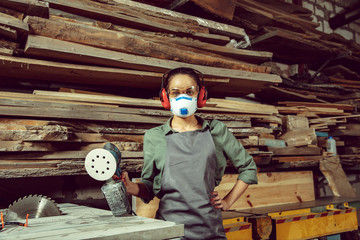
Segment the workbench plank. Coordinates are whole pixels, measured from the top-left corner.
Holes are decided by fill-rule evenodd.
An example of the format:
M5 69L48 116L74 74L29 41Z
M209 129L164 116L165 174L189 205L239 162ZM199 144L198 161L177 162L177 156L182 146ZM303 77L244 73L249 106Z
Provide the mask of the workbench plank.
M82 206L77 207L67 204L59 204L60 209L64 215L60 216L48 217L33 219L29 219L29 227L23 227L19 226L3 230L1 234L8 239L56 239L60 238L83 239L95 239L93 238L110 239L161 239L175 238L184 235L184 229L183 225L172 222L158 220L135 216L114 217L110 211L103 210Z

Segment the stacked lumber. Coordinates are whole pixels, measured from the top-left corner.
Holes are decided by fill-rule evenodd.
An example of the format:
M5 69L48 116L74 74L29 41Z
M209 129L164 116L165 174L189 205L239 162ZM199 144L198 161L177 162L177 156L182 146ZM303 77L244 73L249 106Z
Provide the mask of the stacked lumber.
M75 84L81 88L111 92L110 87L121 87L129 89L146 89L152 97L157 95L163 73L176 67L192 67L204 73L206 86L213 96L233 95L237 96L259 91L266 86L280 83L281 79L278 75L270 73L270 67L259 65L272 57L272 52L234 49L225 46L232 36L243 37L247 35L242 28L198 18L183 14L178 16L171 11L167 14L162 14L159 8L142 8L127 1L111 1L81 0L67 1L49 0L45 1L5 0L0 2L0 25L4 26L0 32L0 61L0 80L12 81L17 83L25 81L31 85L35 82L56 82L61 86L71 86Z
M70 89L61 89L61 92L36 90L33 94L6 92L0 92L0 178L38 177L49 176L81 175L86 173L84 167L84 159L87 153L95 148L101 148L107 142L113 142L122 152L122 161L123 169L133 173L141 173L143 162L142 144L145 131L166 122L172 113L163 109L159 100L132 98L86 92L79 93ZM281 119L277 117L278 111L275 106L260 104L251 104L230 100L211 98L205 107L196 114L208 120L217 119L223 121L259 164L270 164L272 153L261 151L260 147L261 135L271 136L277 132L270 127L275 123L281 124ZM255 122L262 122L261 126Z
M351 143L347 140L350 136L355 134L354 130L344 131L338 129L343 129L347 126L355 128L360 126L355 120L360 116L354 111L356 110L352 105L346 104L315 103L307 102L296 102L284 101L278 103L277 108L280 114L283 114L282 132L276 138L285 141L285 147L272 147L267 149L273 152L273 163L280 163L277 167L304 167L319 166L319 163L326 160L333 161L333 155L327 152L326 144L328 137L332 136L336 141L337 150L341 163L349 165L348 158L357 158L349 152L349 157L345 153L345 149L350 150ZM354 160L350 164L357 164Z
M250 40L251 45L247 44L241 36L227 35L233 39L226 45L236 50L246 48L250 50L269 51L273 53L273 59L260 65L271 67L272 73L280 75L283 81L279 85L266 87L255 95L261 100L275 105L278 101L293 101L327 103L341 103L358 105L360 101L359 92L360 71L359 67L360 61L360 45L337 34L329 34L319 31L319 24L314 21L313 13L309 10L298 5L292 4L285 1L273 0L269 1L259 0L252 1L246 0L228 1L228 4L218 7L217 6L224 1L205 1L201 4L195 0L182 1L160 0L138 0L137 7L145 9L144 2L151 5L169 9L175 9L179 12L177 16L187 13L224 23L244 29ZM120 3L129 4L127 0L115 0ZM169 11L164 9L162 13L169 16ZM213 11L216 6L218 11Z
M332 103L359 98L359 82L360 46L353 41L349 41L337 34L328 34L318 31L319 24L312 21L312 12L297 5L275 0L269 1L258 0L254 1L244 0L238 0L234 19L238 26L243 27L250 35L252 45L251 49L270 51L274 54L274 62L265 63L264 65L272 67L272 72L281 75L284 82L278 86L268 88L257 96L273 103L279 101L304 101L324 103Z

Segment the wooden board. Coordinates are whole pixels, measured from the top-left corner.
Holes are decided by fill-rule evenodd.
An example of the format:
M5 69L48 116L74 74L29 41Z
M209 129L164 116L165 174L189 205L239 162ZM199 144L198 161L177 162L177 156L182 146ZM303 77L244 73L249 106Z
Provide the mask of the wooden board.
M317 139L314 128L308 128L306 129L300 129L289 131L288 131L280 136L279 135L279 139L285 140L287 144L287 146L299 146L316 145L317 143Z
M161 15L173 16L184 19L189 19L197 22L201 26L209 28L210 32L217 33L227 36L235 38L242 38L246 35L245 30L241 28L236 26L223 23L221 23L206 19L178 12L169 10L164 8L161 8L138 2L129 0L115 0L116 3L125 5L129 7L134 7L138 9L146 10L148 12L153 12L154 14Z
M145 66L152 58L165 59L173 61L178 61L193 64L243 70L254 72L268 72L267 67L248 64L235 60L231 60L207 54L204 50L200 53L182 49L179 47L158 43L126 33L121 33L79 24L42 19L35 17L27 17L24 21L28 23L33 34L38 34L42 36L29 36L25 48L25 52L30 55L59 59L60 60L71 60L66 57L66 53L75 55L72 61L94 64L101 66L111 66L136 69L141 70L151 70L151 68L143 69L136 68L131 60L131 54L149 57L142 60ZM102 52L102 48L117 51L111 53L110 51ZM74 58L80 55L91 59ZM88 45L97 48L79 45L81 44ZM98 61L95 53L99 53ZM129 53L125 55L116 52ZM77 30L68 31L69 28ZM107 62L108 56L112 56ZM63 36L62 32L67 32ZM72 51L69 49L77 49ZM72 42L77 44L67 43Z
M87 17L116 24L139 29L164 32L174 33L179 35L196 37L195 38L215 43L224 44L228 42L229 38L224 36L193 31L189 31L185 26L184 28L185 23L179 24L175 21L166 21L159 22L158 18L141 13L137 10L124 7L104 4L94 2L87 0L76 0L70 2L63 0L48 0L50 7Z
M295 102L285 101L281 101L277 103L281 105L283 105L290 106L288 107L298 106L302 107L303 106L311 107L328 108L335 108L340 110L353 111L354 109L354 107L353 106L349 104L345 104L325 103L320 103L302 102ZM360 85L360 80L359 83Z
M319 40L312 40L305 36L299 36L290 31L286 31L282 29L269 29L268 32L252 40L253 49L272 51L275 58L286 60L292 63L304 62L305 63L311 63L319 61L324 61L332 57L336 56L334 49L321 43ZM292 57L296 54L296 59Z
M300 172L280 172L258 173L258 184L249 186L245 193L234 203L230 209L237 210L284 204L289 203L296 203L315 200L313 176L311 171L302 171ZM155 213L158 207L159 199L156 198L148 204L143 203L140 199L133 197L133 203L137 204L135 210L139 216L151 217L155 216ZM238 174L227 174L229 175L224 175L220 185L214 189L218 191L220 196L223 197L231 190L237 180ZM275 187L277 191L273 191Z
M28 15L34 16L38 16L48 18L49 16L49 3L45 1L31 0L1 0L0 5L5 7L19 11Z
M172 222L146 218L138 216L132 216L114 217L110 211L71 204L67 203L65 204L59 204L60 209L64 215L43 218L29 219L29 227L18 226L11 228L11 231L3 231L2 236L7 239L47 239L66 238L70 236L74 239L91 239L95 238L110 239L122 239L126 240L141 239L145 237L151 239L173 239L184 235L184 225Z
M27 33L29 30L29 28L27 24L17 18L10 15L5 14L0 12L0 24L20 31L25 32Z
M236 5L237 0L230 0L226 1L216 0L205 0L207 1L199 0L190 0L192 1L196 4L208 11L218 16L231 20L233 19L233 17Z
M337 156L333 157L327 157L323 158L320 162L320 169L321 171L324 175L328 182L332 192L334 196L339 197L355 197L357 196L356 192L351 185L342 167L340 162L340 158Z
M77 83L86 83L94 86L98 85L115 86L134 86L153 89L154 94L158 94L162 74L155 75L151 72L127 70L123 69L115 68L80 65L66 63L14 57L0 56L1 63L0 68L0 80L6 80L13 78L46 81L55 81ZM158 59L152 63L162 68L167 67L170 69L181 66L186 67L192 67L201 71L207 76L210 76L230 79L229 85L222 82L212 82L205 85L213 97L225 93L229 96L239 96L239 94L247 94L253 92L257 92L265 86L281 82L281 77L272 74L254 73L244 71L209 67L169 61L162 62ZM141 62L141 59L132 57L133 61Z
M280 148L268 147L268 150L273 152L273 155L278 156L294 156L321 155L322 152L321 151L322 149L318 147L290 147Z

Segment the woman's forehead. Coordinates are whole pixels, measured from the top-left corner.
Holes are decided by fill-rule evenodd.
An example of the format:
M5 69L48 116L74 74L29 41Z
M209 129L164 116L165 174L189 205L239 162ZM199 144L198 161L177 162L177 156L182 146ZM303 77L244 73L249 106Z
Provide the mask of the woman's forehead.
M197 86L197 84L196 80L193 79L193 77L185 74L177 74L170 79L168 84L168 88L183 88L189 86Z

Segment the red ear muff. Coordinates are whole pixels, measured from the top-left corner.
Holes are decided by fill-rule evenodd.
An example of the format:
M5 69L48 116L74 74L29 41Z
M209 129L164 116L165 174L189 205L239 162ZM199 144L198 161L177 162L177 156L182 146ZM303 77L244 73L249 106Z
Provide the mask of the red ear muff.
M198 99L197 104L198 108L201 108L205 106L206 105L207 97L207 91L205 87L203 85L200 90L198 95Z
M159 95L160 95L160 100L162 104L162 105L166 110L170 110L171 106L170 107L170 102L165 88L162 88Z

